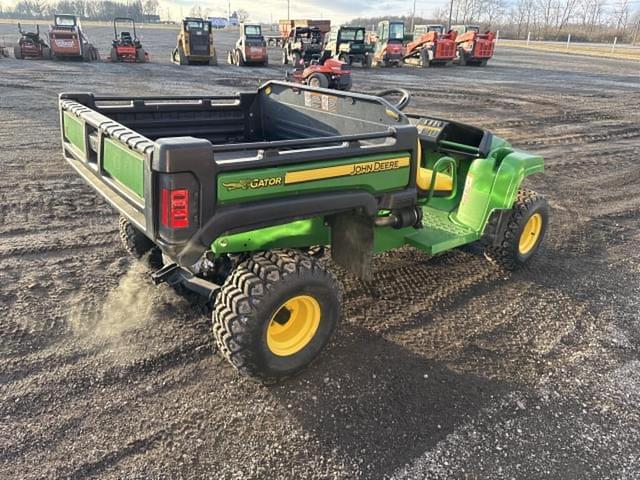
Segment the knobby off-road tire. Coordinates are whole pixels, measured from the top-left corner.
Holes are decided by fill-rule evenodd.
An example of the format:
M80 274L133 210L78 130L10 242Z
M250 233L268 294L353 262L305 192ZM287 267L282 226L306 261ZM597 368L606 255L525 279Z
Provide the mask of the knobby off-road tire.
M543 240L547 229L549 216L549 208L545 199L533 190L520 189L512 209L512 213L506 229L498 240L499 246L487 246L484 251L487 259L508 271L514 271L526 264L538 251Z
M125 250L136 259L142 259L145 255L149 254L148 259L148 265L153 268L160 268L162 265L162 255L160 251L152 241L141 232L129 221L124 216L120 216L119 221L119 234L122 245Z
M301 371L313 361L328 342L340 316L341 295L339 285L334 277L319 261L296 250L259 252L237 267L226 280L216 300L213 313L213 333L220 352L241 374L269 383L291 376Z

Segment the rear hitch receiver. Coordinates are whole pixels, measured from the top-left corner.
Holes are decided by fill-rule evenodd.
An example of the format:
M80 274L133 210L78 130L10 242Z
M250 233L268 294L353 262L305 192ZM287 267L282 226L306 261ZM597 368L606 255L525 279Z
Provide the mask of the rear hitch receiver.
M170 264L164 265L161 269L156 271L151 274L151 277L155 285L157 285L161 283L166 282L170 283L169 280L172 276L173 277L180 268L175 262Z
M159 270L151 274L152 279L156 285L165 282L172 286L180 285L206 298L210 301L214 299L216 293L221 287L214 283L201 278L197 277L189 271L180 266L175 263L171 263L163 267Z

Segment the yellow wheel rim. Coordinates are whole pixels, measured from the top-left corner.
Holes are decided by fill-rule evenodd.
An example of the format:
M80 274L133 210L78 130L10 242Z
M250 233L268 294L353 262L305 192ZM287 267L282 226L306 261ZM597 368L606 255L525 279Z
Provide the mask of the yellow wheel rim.
M519 240L519 254L527 254L535 247L538 242L542 230L543 220L541 213L536 213L531 216L524 227Z
M289 356L295 354L308 345L315 335L319 326L321 317L321 309L317 299L307 295L300 295L291 298L276 310L269 323L266 334L267 346L274 355L281 356Z

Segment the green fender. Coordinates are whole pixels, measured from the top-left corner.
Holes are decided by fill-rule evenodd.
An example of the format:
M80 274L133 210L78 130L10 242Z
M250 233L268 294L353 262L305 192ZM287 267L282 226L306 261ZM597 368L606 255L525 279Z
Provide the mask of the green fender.
M474 160L468 172L464 191L458 211L454 216L456 221L471 228L478 233L482 233L491 213L497 209L511 208L516 199L517 193L525 177L544 170L544 162L541 156L504 147L494 150L488 158Z

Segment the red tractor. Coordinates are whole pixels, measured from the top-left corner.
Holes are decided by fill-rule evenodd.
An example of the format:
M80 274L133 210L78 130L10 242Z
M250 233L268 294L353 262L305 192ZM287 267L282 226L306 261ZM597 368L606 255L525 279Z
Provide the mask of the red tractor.
M286 73L286 79L292 81L308 85L317 88L327 88L347 91L351 89L352 85L351 66L347 63L331 58L330 51L326 51L321 57L312 59L308 66L305 66L304 61L301 59L294 70Z
M36 25L36 32L31 32L23 30L20 23L18 23L18 29L21 36L14 48L14 55L16 59L51 59L51 50L47 44L40 35L39 25Z
M453 61L456 56L456 31L450 31L445 33L443 25L417 25L414 30L413 41L407 44L405 52L404 62L410 64L419 66L424 68L433 65L446 65Z
M80 59L87 62L98 60L99 56L97 49L91 44L82 29L78 17L74 15L62 14L54 14L54 24L50 25L49 32L49 37L52 55L53 60L66 59Z
M110 54L110 58L112 62L144 63L149 61L149 56L142 46L140 41L137 36L135 22L132 18L119 17L114 19L114 37ZM121 29L123 24L132 27L126 30Z
M457 35L455 40L457 45L457 53L456 62L460 65L468 65L485 66L494 53L495 41L495 33L488 31L484 33L480 33L480 27L477 25L456 25L451 28Z

